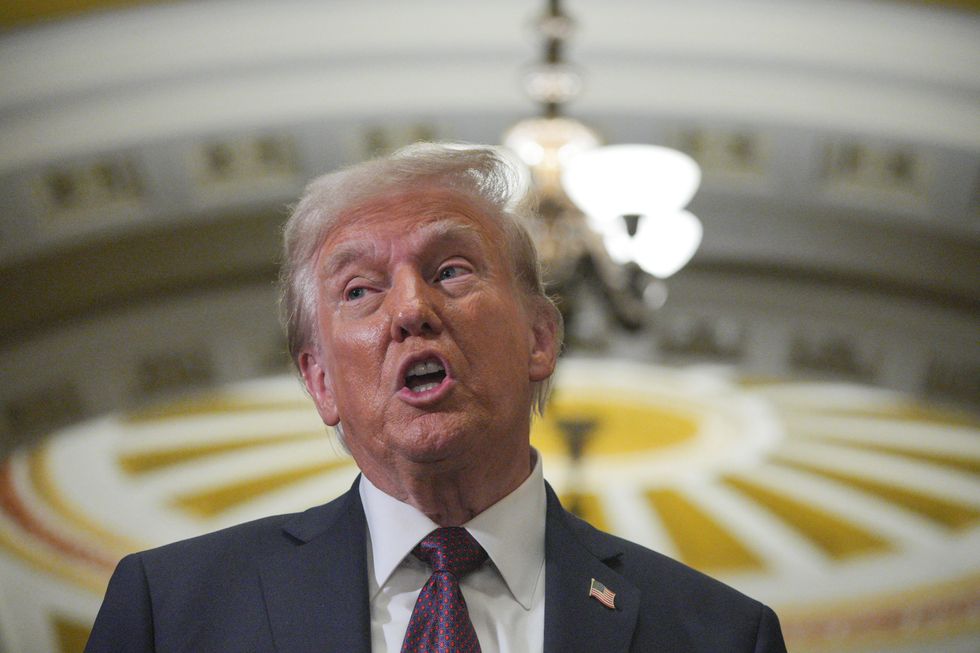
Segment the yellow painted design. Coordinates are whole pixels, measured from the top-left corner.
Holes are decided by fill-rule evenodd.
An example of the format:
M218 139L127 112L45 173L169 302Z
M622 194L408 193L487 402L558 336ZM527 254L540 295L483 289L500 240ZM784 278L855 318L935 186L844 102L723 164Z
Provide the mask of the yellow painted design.
M124 421L134 424L212 414L231 414L249 412L298 410L314 413L311 401L299 399L295 400L271 401L264 402L239 399L220 395L210 395L201 397L193 397L132 411L124 416Z
M864 555L888 551L892 548L886 540L846 519L804 502L797 500L738 476L729 476L722 479L729 485L764 507L789 524L832 558L837 559L848 559Z
M836 406L828 404L795 406L787 407L790 412L818 413L827 416L848 416L934 424L939 425L975 428L980 428L980 422L974 414L951 407L924 405L910 402L905 403L899 402L881 406L867 405L859 407L843 406ZM748 389L763 388L770 386L782 388L786 386L786 379L770 377L742 377L736 381L737 385Z
M980 422L971 414L946 408L940 408L915 404L899 404L893 406L852 408L825 406L820 408L820 414L828 416L843 416L863 418L892 420L896 421L959 427L980 428Z
M12 0L0 4L0 26L5 27L19 26L40 21L63 18L80 14L89 11L159 3L159 0Z
M823 443L829 442L837 446L850 447L900 456L952 468L976 475L980 475L980 459L967 456L949 453L914 449L893 445L859 441L850 439L824 435L819 437L808 438Z
M785 602L780 605L780 616L788 615L795 619L806 617L831 618L837 615L855 614L870 610L881 610L906 607L916 603L928 604L943 601L953 597L972 595L980 597L980 573L970 572L954 580L923 584L899 590L885 590L877 591L857 597L848 596L817 601Z
M58 649L59 653L83 653L88 638L91 630L90 625L84 625L64 617L58 615L54 615L53 620L53 625L58 643Z
M709 514L678 491L669 489L659 489L646 492L647 498L674 542L682 561L698 569L714 573L760 570L764 567L763 561Z
M352 465L350 460L320 463L229 484L202 491L180 495L173 500L174 505L198 517L211 518L225 511L239 506L265 494L275 491L300 481L344 467Z
M946 408L937 408L915 404L901 404L893 406L873 406L855 407L833 406L820 406L818 411L821 416L830 417L851 417L876 421L882 420L936 426L951 426L959 428L980 428L980 422L971 414ZM804 410L793 408L789 412L803 412L810 414L814 412L814 408L808 407Z
M564 507L600 530L609 531L609 526L599 498L597 495L589 493L567 492L560 495L560 501Z
M733 383L744 388L751 388L782 385L785 385L787 379L783 378L765 375L745 375L731 380Z
M912 640L926 650L945 650L939 642L955 638L965 633L978 633L976 606L980 604L980 590L975 573L961 580L933 585L923 585L897 592L872 594L821 602L786 603L780 604L779 615L790 650L825 651L858 651L907 649Z
M934 424L940 426L958 426L976 429L980 428L980 420L970 413L951 408L931 406L910 403L901 405L889 410L885 409L877 410L869 409L848 411L848 414L877 418L892 419L902 422L916 422L924 424ZM832 415L839 412L833 409L829 409L824 414Z
M20 541L14 534L5 531L0 523L0 548L7 551L42 572L64 579L93 593L101 596L105 592L108 582L108 574L100 574L88 568L73 564L60 555L53 553L43 545L39 544L35 541L29 543Z
M777 458L772 462L824 477L877 497L923 516L942 525L955 530L969 528L980 518L980 511L967 505L950 500L928 495L918 491L889 484L856 475L823 468L793 460Z
M107 555L121 557L127 553L147 548L147 544L121 536L106 529L86 516L83 511L60 492L53 480L47 466L48 446L44 445L31 453L28 460L28 471L30 480L39 497L53 510L69 524L94 538L107 549Z
M676 446L692 439L698 434L699 420L696 414L662 405L650 404L649 396L619 392L615 393L597 388L586 391L562 389L555 391L544 418L535 420L532 429L532 444L544 454L567 454L568 448L559 425L559 421L581 421L594 423L594 429L585 444L585 455L626 454Z
M258 447L287 442L321 439L325 439L325 434L318 432L300 433L237 439L225 442L217 442L119 455L119 463L123 470L130 474L142 474L212 456Z

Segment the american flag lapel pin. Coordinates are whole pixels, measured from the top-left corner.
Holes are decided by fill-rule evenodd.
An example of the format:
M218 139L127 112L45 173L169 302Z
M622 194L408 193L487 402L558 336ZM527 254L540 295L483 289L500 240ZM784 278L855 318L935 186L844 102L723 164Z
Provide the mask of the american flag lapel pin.
M589 596L597 600L609 609L615 609L615 593L610 590L605 586L592 577L589 592Z

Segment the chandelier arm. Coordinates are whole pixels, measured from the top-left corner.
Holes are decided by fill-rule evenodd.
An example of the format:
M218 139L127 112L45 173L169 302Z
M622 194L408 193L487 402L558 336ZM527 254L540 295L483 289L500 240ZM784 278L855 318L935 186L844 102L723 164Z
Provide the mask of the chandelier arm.
M566 298L562 310L570 322L576 309L573 296L584 290L597 292L611 323L633 331L650 327L656 310L666 301L666 287L662 280L675 272L692 256L701 240L701 226L694 216L683 210L697 189L701 171L690 157L661 146L628 144L603 147L600 135L585 123L563 115L565 106L581 93L582 79L577 69L565 60L567 44L575 25L563 9L561 0L545 0L545 8L536 21L536 32L541 44L537 61L525 69L523 79L525 92L540 108L543 116L521 120L506 131L503 141L529 169L530 177L541 201L540 210L530 225L546 262L546 284Z
M592 274L585 276L595 281L600 295L618 324L629 331L641 330L650 324L651 312L643 297L643 291L651 276L636 265L618 265L611 260L601 242L589 242L586 249L588 266Z
M546 12L539 21L539 30L544 36L544 44L542 62L543 67L558 70L565 63L564 56L564 48L570 22L569 17L563 12L560 0L548 0ZM562 116L564 101L555 99L541 102L542 114L544 118L557 118Z

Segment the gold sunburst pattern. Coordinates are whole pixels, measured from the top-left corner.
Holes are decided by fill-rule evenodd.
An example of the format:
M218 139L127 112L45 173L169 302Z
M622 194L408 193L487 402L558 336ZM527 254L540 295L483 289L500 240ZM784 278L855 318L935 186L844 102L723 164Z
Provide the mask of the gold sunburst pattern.
M673 369L621 361L564 359L548 414L533 425L532 440L544 458L545 474L566 504L597 525L698 567L775 606L791 649L798 652L863 651L975 651L980 639L980 429L974 417L936 409L894 393L862 386L784 381L751 384L720 368ZM277 377L244 383L127 414L105 417L58 433L31 449L18 451L0 464L0 650L79 651L115 562L126 553L269 514L300 510L341 494L356 476L356 466L324 429L293 378Z

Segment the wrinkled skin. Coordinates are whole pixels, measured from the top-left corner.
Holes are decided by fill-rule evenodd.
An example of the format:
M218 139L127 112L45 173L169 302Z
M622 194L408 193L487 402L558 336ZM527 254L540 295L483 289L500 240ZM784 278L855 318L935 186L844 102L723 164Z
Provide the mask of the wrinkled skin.
M463 523L516 488L530 474L529 418L533 382L545 380L553 372L557 355L554 314L530 301L517 286L501 229L480 201L447 189L420 188L398 195L375 199L349 210L330 232L316 259L318 273L317 342L300 353L300 368L323 421L329 425L343 424L346 444L364 474L384 492L414 505L443 526ZM435 390L415 394L403 386L406 366L419 359L437 359L447 366L447 379Z

